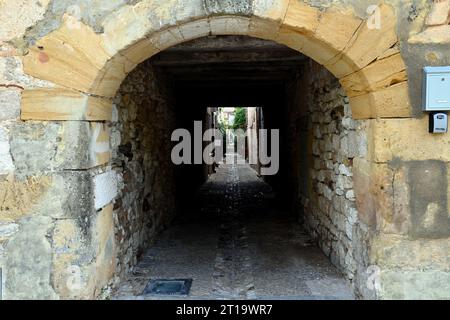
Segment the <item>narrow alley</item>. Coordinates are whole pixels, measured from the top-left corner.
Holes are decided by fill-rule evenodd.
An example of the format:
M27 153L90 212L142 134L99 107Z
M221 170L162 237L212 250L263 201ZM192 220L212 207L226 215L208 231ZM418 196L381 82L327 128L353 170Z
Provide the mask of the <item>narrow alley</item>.
M0 0L0 300L150 300L152 315L163 300L193 299L235 300L258 300L315 300L326 299L385 300L450 299L450 115L450 0L369 0L169 0ZM305 314L304 308L295 309L296 317Z
M285 212L277 208L271 187L256 175L255 171L247 164L221 164L217 170L198 192L194 208L185 214L159 236L154 244L144 255L132 273L118 287L113 296L116 299L307 299L352 299L353 295L349 285L336 270L318 247L312 243L306 232ZM142 294L150 279L183 279L193 279L189 296L146 295Z

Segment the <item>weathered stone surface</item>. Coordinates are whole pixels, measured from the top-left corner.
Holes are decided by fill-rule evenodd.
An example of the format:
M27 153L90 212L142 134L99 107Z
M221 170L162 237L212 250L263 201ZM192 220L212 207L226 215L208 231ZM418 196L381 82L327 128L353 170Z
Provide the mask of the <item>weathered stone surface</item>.
M354 180L357 197L357 205L363 222L374 230L387 234L407 235L412 239L430 239L447 238L449 234L450 219L448 217L447 165L439 161L401 161L397 159L388 164L376 164L360 160L355 161L355 173Z
M450 299L450 272L435 270L412 271L402 270L388 270L381 270L381 286L380 299L405 299L409 300L434 299ZM433 287L433 291L429 289Z
M0 121L3 120L18 119L20 112L20 98L21 94L19 90L9 89L11 90L0 90Z
M448 188L447 192L448 206L448 212L450 212L450 162L447 167L447 176L448 182L447 187L448 185L447 190Z
M53 260L54 276L52 280L52 284L60 297L67 299L92 299L96 297L112 277L115 265L114 240L114 231L112 209L112 204L97 213L96 217L92 219L92 223L82 226L74 219L66 219L57 221L53 230L53 249L55 253Z
M320 15L319 25L315 31L314 37L333 48L339 52L345 49L363 22L362 20L358 18L351 12L340 12L336 9L329 9Z
M157 48L160 52L161 51L181 43L184 41L183 35L182 35L180 30L179 27L171 27L171 28L163 30L163 31L153 34L149 39L153 46Z
M54 164L52 163L58 144L58 137L60 137L60 132L61 126L56 123L50 123L46 124L40 123L16 123L11 129L11 155L14 157L18 171L25 172L31 175L41 170L50 170Z
M204 3L207 13L213 15L234 15L232 14L238 15L249 16L253 13L252 2L251 0L234 1L228 0L223 1L219 0L204 0Z
M313 34L319 25L320 11L316 8L308 5L301 1L290 1L285 18L283 22L283 27L292 29L300 31L304 34Z
M35 213L33 209L42 199L51 184L51 177L43 176L41 177L37 177L21 181L8 180L0 181L0 195L3 200L0 207L0 221L13 221L27 215L31 215Z
M108 53L112 56L117 52L124 49L133 43L145 38L148 33L152 30L153 24L149 16L151 9L149 1L142 1L133 6L133 5L124 6L115 12L112 13L104 20L103 25L104 32L102 36L102 41L104 46Z
M14 166L10 152L9 134L4 128L0 127L0 176L2 175L6 175L14 170Z
M28 75L24 73L23 66L22 57L12 56L8 56L2 57L0 52L0 82L1 86L7 89L14 90L22 90L25 88L50 88L55 86L54 84L48 81L38 79Z
M49 217L35 216L21 220L20 232L16 233L8 242L6 249L6 258L3 267L3 273L5 277L5 286L4 299L55 299L57 296L51 284L51 269L52 251L51 244L47 238L52 221Z
M137 42L125 49L119 53L124 56L128 59L136 64L138 64L144 61L160 51L158 48L156 48L148 38L143 39Z
M262 19L261 19L254 16L250 18L249 31L248 35L256 38L268 40L276 40L278 36L280 29L280 23L278 22Z
M165 1L167 0L147 1L141 1L133 5L126 6L108 16L103 23L104 33L102 42L107 51L112 55L119 51L127 49L130 45L143 40L155 31L160 30L198 18L204 17L206 13L202 0L193 0L187 5L185 1L179 0Z
M288 7L290 1L286 0L272 0L268 1L264 0L255 0L253 3L253 15L250 19L249 32L249 36L257 37L262 39L275 40L279 32L280 27L285 17Z
M183 42L207 36L211 33L211 28L210 21L207 19L198 19L198 20L190 22L180 25L179 30L182 36ZM216 21L215 19L212 19L211 22ZM230 20L233 21L233 19ZM216 18L219 19L221 18Z
M253 11L253 15L259 19L266 19L275 21L281 23L284 18L285 17L290 0L252 0Z
M66 16L65 24L59 29L51 33L37 42L36 46L30 49L30 53L24 57L24 71L28 74L42 79L49 80L64 86L88 92L98 76L99 72L110 58L110 57L100 45L100 37L91 29L87 26L81 23L75 26L71 24L74 18Z
M12 236L19 231L19 225L15 223L11 222L0 222L0 241L3 241Z
M426 11L421 15L420 20L415 23L409 32L409 37L408 42L411 44L427 44L432 45L446 44L450 43L450 4L448 0L441 0L437 1L433 1L431 9L427 17L423 16L429 12ZM427 56L427 60L434 63L444 58L438 53L439 49L437 51L431 52Z
M92 230L93 234L92 236L96 259L95 266L95 274L94 276L97 290L94 294L96 297L100 290L110 282L114 275L116 264L116 256L117 254L115 246L113 207L112 204L103 208L97 215L97 216L93 222Z
M43 18L47 7L51 0L18 0L16 1L2 1L0 5L0 21L2 21L2 27L0 31L0 45L4 40L5 42L14 38L22 36L25 33L26 29L34 25L38 21Z
M429 238L433 239L442 238L448 238L450 235L450 218L447 211L448 205L447 191L448 187L447 182L447 163L439 161L410 161L408 168L408 181L411 186L410 191L411 231L409 235L412 238Z
M366 94L383 89L407 80L406 67L401 55L399 53L390 56L384 59L378 60L359 71L343 78L340 81L342 85L346 90L346 92L349 97L353 97Z
M119 54L117 54L109 60L108 60L103 68L99 74L90 91L98 95L111 98L115 95L117 90L125 77L128 73L136 67L136 64L129 60L125 57Z
M350 98L350 103L352 110L353 119L389 118L407 118L412 116L412 109L409 98L408 82L401 82L401 83L393 85L387 88L378 90L364 95L355 96Z
M103 123L91 122L89 123L63 122L63 138L59 147L56 157L61 163L60 167L65 168L78 169L82 168L84 169L93 167L108 163L111 152L109 142L109 129L107 125Z
M337 55L340 52L327 44L316 39L310 35L306 35L302 32L294 29L290 29L282 26L278 35L276 41L302 53L309 57L320 64L324 64L325 63Z
M41 201L41 205L39 207L39 211L43 214L50 216L57 219L65 218L75 220L80 229L84 234L85 237L89 237L88 232L92 217L95 211L94 207L93 184L92 173L85 171L68 171L52 175L52 184L45 196Z
M450 25L441 25L443 26L430 27L420 33L416 35L411 36L408 42L412 44L418 44L422 43L437 44L450 43Z
M113 95L128 71L132 69L129 62L118 54L112 59L101 44L101 38L89 27L79 22L75 22L71 16L65 16L64 23L59 30L54 31L37 42L36 46L30 49L30 53L23 58L25 73L38 78L52 81L62 86L100 95L107 96Z
M396 119L372 120L373 132L372 130L373 146L373 160L376 162L385 163L397 158L404 161L411 160L439 160L447 162L450 161L450 139L448 135L434 135L428 133L428 116L421 119Z
M413 240L401 236L393 235L381 235L375 239L372 245L371 255L373 260L377 265L390 269L399 269L403 268L408 269L420 268L422 270L426 270L435 269L450 272L449 258L448 253L450 249L448 238L432 240L425 239Z
M340 78L363 68L383 54L387 50L397 43L398 39L396 33L396 29L397 19L393 8L386 4L381 4L379 8L381 22L379 28L372 26L367 23L362 23L355 36L344 51L340 59L336 61L331 61L325 65L336 77Z
M354 159L354 188L356 195L356 203L358 210L360 220L373 230L380 231L387 234L408 234L411 228L410 209L410 203L411 199L408 181L408 172L406 167L392 167L386 164L377 164L371 163L364 159Z
M52 89L43 89L25 90L22 95L21 119L26 120L88 120L92 121L111 120L112 112L112 102L108 100L86 95L75 91L58 88Z
M210 19L211 34L214 35L233 35L233 34L237 35L246 34L249 32L250 18L244 17L238 17L220 16L222 17L217 17Z
M448 0L442 0L438 1L434 1L433 4L432 10L427 18L426 23L426 25L431 26L449 24L450 10L450 1Z
M305 45L306 37L300 33L295 30L287 28L281 27L279 30L278 34L276 36L276 42L280 43L300 52Z
M83 234L75 219L64 219L62 220L56 220L52 237L53 241L52 245L54 252L52 263L54 271L52 280L52 284L58 294L66 299L70 299L93 298L92 293L86 292L87 283L89 278L95 275L90 275L84 274L82 268L83 264L89 264L91 259L93 259L93 252L86 247L87 242L83 238Z
M20 175L30 175L34 173L45 172L66 169L85 169L101 165L107 163L110 158L109 135L109 129L105 124L94 122L66 121L61 123L49 122L23 122L15 124L11 130L13 137L11 140L11 153L16 161L17 165L16 167Z

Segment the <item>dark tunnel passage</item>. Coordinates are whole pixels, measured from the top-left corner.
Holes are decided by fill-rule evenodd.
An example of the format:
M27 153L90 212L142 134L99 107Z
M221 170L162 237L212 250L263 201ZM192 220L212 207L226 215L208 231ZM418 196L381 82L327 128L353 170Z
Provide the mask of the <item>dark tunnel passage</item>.
M116 233L120 238L121 228L129 228L125 234L132 235L119 240L130 244L123 251L122 280L115 288L115 298L172 299L177 295L143 294L149 281L157 279L192 279L192 286L188 295L180 298L201 298L262 299L267 298L312 299L345 299L355 297L349 282L354 276L357 259L352 256L351 232L348 228L349 219L340 220L336 217L348 214L353 210L351 163L355 155L342 142L356 129L345 94L336 79L321 66L296 51L269 41L239 36L215 36L196 40L167 49L143 63L125 80L116 98L117 118L112 135L116 149L116 170L122 173L124 187L115 208L125 213ZM262 163L253 165L229 161L226 155L247 160L251 143L247 136L245 154L237 156L235 145L228 140L225 158L214 165L198 164L173 165L170 153L175 143L170 138L174 128L185 128L194 136L194 121L202 121L203 130L217 126L218 113L227 108L244 108L247 118L245 129L250 128L250 109L256 110L253 116L258 129L279 129L279 171L274 175L261 175Z
M266 129L280 129L280 159L281 163L279 172L274 176L267 176L266 179L277 192L277 197L285 197L280 203L287 203L286 195L289 187L287 183L288 149L285 143L287 139L287 132L285 122L287 118L287 105L286 92L288 83L295 81L301 71L301 67L306 58L294 50L271 42L245 37L219 37L214 40L199 40L172 48L161 53L152 59L154 64L165 76L169 77L175 99L175 109L177 121L177 128L186 128L192 130L194 121L202 121L205 127L211 127L206 122L208 121L207 108L242 107L257 107L262 109L262 126ZM193 166L181 166L178 171L178 181L186 181L199 187L207 178L205 168L201 165ZM187 198L191 198L191 194L184 192L197 189L181 187ZM183 199L182 195L177 199Z

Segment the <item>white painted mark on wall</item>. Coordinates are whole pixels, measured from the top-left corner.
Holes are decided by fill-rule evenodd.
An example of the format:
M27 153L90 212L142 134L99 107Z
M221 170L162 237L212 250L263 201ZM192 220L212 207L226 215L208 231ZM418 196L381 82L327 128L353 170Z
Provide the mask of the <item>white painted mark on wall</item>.
M67 21L67 27L70 29L81 29L81 22L80 24L81 16L81 8L77 5L71 5L66 9L66 13L71 17L66 17Z
M74 291L80 291L82 287L82 276L81 269L79 266L75 265L70 265L66 270L68 276L66 281L66 285L69 290Z
M14 167L12 159L10 152L9 138L7 133L5 129L0 128L0 174L6 174L14 170Z
M380 7L377 5L372 5L367 8L367 14L369 14L369 16L367 20L367 25L368 29L373 30L380 30L381 28L381 14Z
M98 175L94 177L94 201L95 209L100 209L111 202L117 195L118 191L118 180L117 175L115 171L108 171Z
M98 124L93 127L91 142L91 159L95 160L98 154L100 154L110 152L110 143L109 139L105 141L98 141L102 132L103 126L103 124Z
M369 274L368 279L367 277L366 285L368 289L373 291L373 290L377 293L378 293L381 287L381 280L380 278L381 274L381 270L378 266L372 265L367 268L366 273L367 274Z

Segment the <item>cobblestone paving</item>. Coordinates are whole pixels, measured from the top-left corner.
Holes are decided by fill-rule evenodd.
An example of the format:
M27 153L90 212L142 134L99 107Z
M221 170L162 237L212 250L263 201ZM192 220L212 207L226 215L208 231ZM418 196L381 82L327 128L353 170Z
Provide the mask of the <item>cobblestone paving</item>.
M275 207L271 187L261 180L249 166L236 164L222 164L201 189L196 200L198 210L187 212L170 228L161 234L158 241L148 250L131 275L114 289L113 299L352 299L353 295L349 285L337 272L320 250L315 246L300 225L296 223L286 214ZM164 279L193 278L190 296L141 296L148 280L157 278Z

